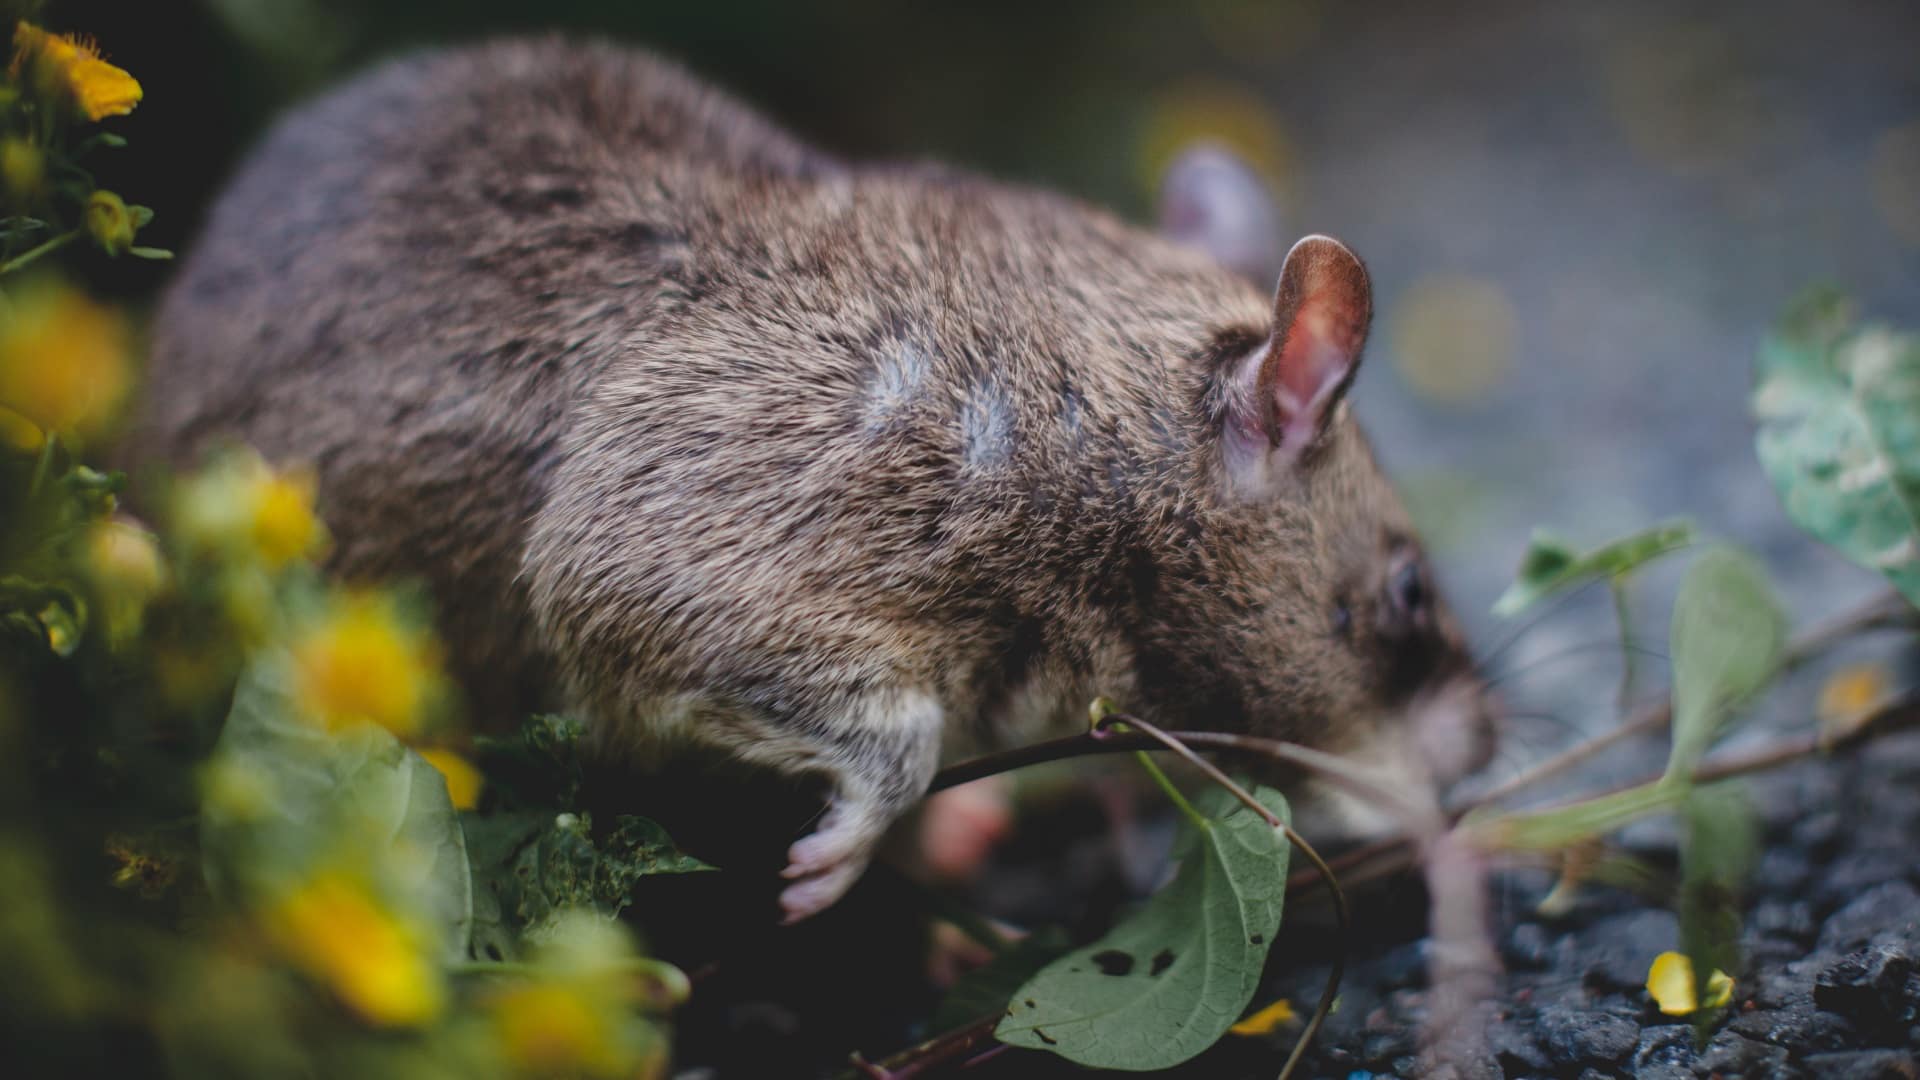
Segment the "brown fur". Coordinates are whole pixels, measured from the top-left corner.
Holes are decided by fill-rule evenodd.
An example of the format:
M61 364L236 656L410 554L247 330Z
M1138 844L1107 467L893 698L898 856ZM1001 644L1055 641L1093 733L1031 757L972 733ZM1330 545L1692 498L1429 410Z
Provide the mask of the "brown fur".
M1392 734L1414 696L1468 670L1450 619L1437 606L1400 626L1380 596L1412 530L1337 394L1307 452L1279 454L1237 485L1221 433L1272 381L1245 362L1276 334L1273 302L1210 260L1067 200L929 166L849 167L807 148L659 59L606 46L550 41L505 43L402 60L292 113L264 143L225 194L161 308L155 329L145 447L175 461L235 435L274 459L316 464L341 571L354 576L424 575L434 590L457 668L475 702L509 714L529 705L553 676L614 749L698 742L786 772L819 771L836 785L835 816L795 848L794 915L823 907L856 875L879 831L923 792L941 748L1020 739L1079 720L1094 693L1110 694L1172 724L1258 731L1343 751Z

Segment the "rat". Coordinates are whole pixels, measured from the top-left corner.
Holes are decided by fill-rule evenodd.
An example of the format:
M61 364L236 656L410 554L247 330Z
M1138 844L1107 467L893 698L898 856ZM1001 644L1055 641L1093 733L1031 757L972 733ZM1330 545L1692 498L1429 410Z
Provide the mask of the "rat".
M790 848L781 905L789 921L823 910L859 878L887 827L920 800L943 759L1084 728L1089 700L1103 694L1166 726L1257 733L1345 754L1401 784L1444 785L1487 760L1495 711L1415 532L1347 404L1373 310L1368 271L1345 245L1315 234L1293 245L1269 294L1204 250L1206 236L1228 236L1230 262L1261 262L1238 223L1275 220L1229 203L1247 191L1210 159L1175 194L1174 240L1068 198L927 163L852 164L809 146L665 59L612 44L549 38L485 43L392 60L287 113L238 169L157 308L137 454L183 463L226 439L314 469L336 571L350 578L419 577L432 591L452 667L477 711L513 711L551 691L586 720L599 754L640 763L689 748L824 785L826 811Z

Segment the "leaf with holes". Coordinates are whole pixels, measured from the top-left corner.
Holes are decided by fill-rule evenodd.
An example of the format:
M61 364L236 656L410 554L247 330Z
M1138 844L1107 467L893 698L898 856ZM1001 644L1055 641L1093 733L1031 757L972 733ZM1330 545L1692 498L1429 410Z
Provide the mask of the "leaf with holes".
M1876 326L1857 327L1852 306L1834 292L1821 290L1798 300L1761 349L1752 409L1758 423L1756 453L1788 513L1799 525L1855 562L1885 575L1910 601L1920 605L1920 338Z
M1199 803L1209 825L1185 837L1185 854L1175 879L1133 916L1099 940L1052 962L1016 991L995 1035L1010 1045L1048 1051L1091 1067L1143 1071L1172 1067L1208 1049L1239 1019L1256 989L1270 943L1280 925L1290 844L1258 815L1217 789ZM1285 821L1290 817L1286 801L1276 790L1256 788L1256 798Z
M1696 537L1694 526L1684 519L1665 522L1604 545L1582 555L1557 536L1543 529L1535 530L1514 581L1495 603L1493 614L1510 618L1548 596L1588 580L1620 577L1656 557L1693 543Z
M474 916L468 953L477 960L518 959L528 935L537 937L569 910L590 909L610 917L625 909L639 880L648 876L710 871L716 868L681 852L660 825L644 818L621 815L612 830L596 837L589 818L581 814L535 810L463 814L462 822L473 875Z

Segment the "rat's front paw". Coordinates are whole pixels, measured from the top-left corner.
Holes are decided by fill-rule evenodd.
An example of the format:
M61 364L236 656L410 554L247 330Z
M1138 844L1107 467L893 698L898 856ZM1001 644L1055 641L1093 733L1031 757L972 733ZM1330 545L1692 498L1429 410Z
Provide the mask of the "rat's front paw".
M795 882L782 892L781 902L788 925L820 912L843 896L865 870L888 822L872 801L844 788L830 799L828 809L814 832L795 842L788 851L789 864L782 874Z
M820 830L794 843L788 853L789 864L781 875L794 881L781 894L784 923L791 924L814 915L836 902L858 880L870 861L872 838L858 835L857 830L836 826L831 814Z

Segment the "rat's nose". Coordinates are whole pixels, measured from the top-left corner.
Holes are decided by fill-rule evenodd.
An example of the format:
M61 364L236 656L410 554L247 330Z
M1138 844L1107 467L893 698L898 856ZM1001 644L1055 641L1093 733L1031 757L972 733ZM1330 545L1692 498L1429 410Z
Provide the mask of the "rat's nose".
M1475 674L1461 674L1452 677L1413 707L1411 716L1414 738L1437 783L1442 789L1485 766L1493 757L1504 707L1498 695Z

